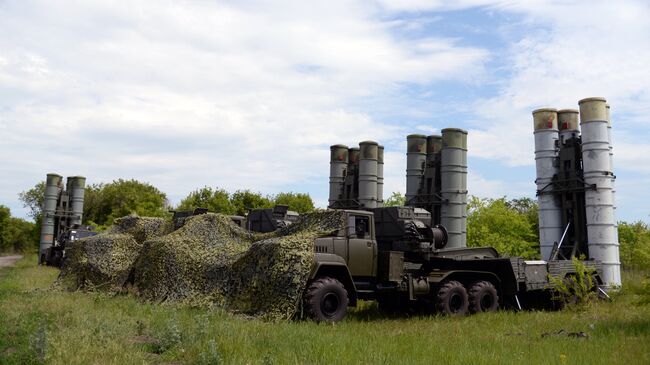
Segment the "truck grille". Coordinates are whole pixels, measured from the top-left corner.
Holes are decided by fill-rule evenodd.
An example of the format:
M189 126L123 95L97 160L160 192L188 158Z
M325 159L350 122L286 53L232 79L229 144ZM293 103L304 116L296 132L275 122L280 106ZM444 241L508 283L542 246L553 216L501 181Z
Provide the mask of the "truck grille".
M328 247L326 246L316 245L315 248L315 252L320 253L327 253L328 251Z

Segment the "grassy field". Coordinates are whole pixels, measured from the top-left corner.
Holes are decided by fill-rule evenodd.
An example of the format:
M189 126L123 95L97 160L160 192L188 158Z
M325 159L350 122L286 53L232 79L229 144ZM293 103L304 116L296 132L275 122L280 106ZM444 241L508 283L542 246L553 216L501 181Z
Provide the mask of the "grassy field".
M502 312L459 318L425 317L386 319L379 316L373 304L365 302L343 322L335 325L320 325L308 322L289 322L273 323L233 316L220 311L143 303L129 296L110 296L98 293L62 293L48 289L57 275L57 269L35 266L36 258L28 256L12 268L0 269L0 364L52 363L57 364L232 364L346 364L353 363L376 364L508 364L650 364L650 304L644 304L641 285L627 285L623 293L615 297L613 302L601 302L584 311L542 312ZM637 273L626 273L626 282L640 282L644 275Z

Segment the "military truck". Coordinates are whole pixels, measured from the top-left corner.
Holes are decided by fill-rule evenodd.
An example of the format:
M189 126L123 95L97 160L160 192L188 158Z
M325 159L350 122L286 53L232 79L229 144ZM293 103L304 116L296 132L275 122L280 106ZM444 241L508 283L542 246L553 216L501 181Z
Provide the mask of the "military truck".
M316 321L337 322L345 317L348 306L355 306L359 300L373 300L378 302L380 309L389 312L419 310L454 315L491 311L501 308L522 308L538 304L541 297L551 306L551 297L548 287L548 276L567 277L575 273L570 261L526 261L520 258L504 258L494 248L444 248L448 239L446 229L441 226L430 227L417 217L414 207L383 207L366 210L342 210L346 221L345 227L330 236L316 239L314 243L315 257L302 303L302 314ZM589 266L598 269L596 262L587 262Z

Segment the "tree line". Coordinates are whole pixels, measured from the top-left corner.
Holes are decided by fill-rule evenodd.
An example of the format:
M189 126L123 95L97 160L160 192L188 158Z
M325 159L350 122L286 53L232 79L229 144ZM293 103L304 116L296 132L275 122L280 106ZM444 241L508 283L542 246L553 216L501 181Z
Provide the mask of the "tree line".
M284 192L273 195L266 195L248 190L238 190L232 193L222 188L203 187L192 191L175 206L170 205L165 193L152 185L134 180L119 179L109 183L90 184L86 189L84 208L84 224L96 226L100 230L110 226L114 219L133 213L143 216L170 216L170 210L192 210L196 208L207 208L211 211L231 215L245 215L249 209L269 208L279 204L288 205L290 209L304 214L315 209L310 195L304 193ZM469 247L491 246L504 255L535 259L539 258L538 210L536 201L530 198L510 199L505 198L491 199L470 196L468 203L467 234L467 243ZM38 243L45 186L42 182L18 195L34 222L12 217L8 208L0 205L0 252L19 251L37 247ZM619 235L621 259L624 267L650 269L650 226L640 221L635 223L619 222ZM387 199L385 205L403 205L405 201L403 194L395 192Z
M91 225L100 231L111 225L114 219L130 214L158 217L171 216L170 210L192 210L196 208L208 208L209 211L231 215L245 215L249 209L270 208L279 204L289 206L289 209L303 214L314 210L314 204L308 193L283 192L273 195L268 195L248 190L238 190L232 193L220 188L203 187L192 191L176 206L170 204L166 194L153 185L135 180L119 179L109 183L90 184L85 189L83 225ZM33 187L19 194L19 199L28 210L28 215L34 222L11 216L10 208L0 205L0 252L22 251L38 247L45 190L45 182L39 182Z

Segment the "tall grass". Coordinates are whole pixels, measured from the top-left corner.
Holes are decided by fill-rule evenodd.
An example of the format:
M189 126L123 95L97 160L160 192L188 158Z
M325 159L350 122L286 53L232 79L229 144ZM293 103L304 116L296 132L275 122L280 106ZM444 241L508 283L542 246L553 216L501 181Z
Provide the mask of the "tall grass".
M642 285L616 296L612 302L601 302L585 311L545 312L502 312L482 314L462 318L420 317L385 318L379 315L374 303L364 302L341 323L330 325L307 322L268 322L231 315L220 311L140 302L131 296L111 296L100 293L64 293L48 290L58 270L34 265L36 259L32 255L19 262L17 267L0 271L0 364L141 364L145 363L232 364L433 364L500 364L507 363L564 364L650 364L650 305L641 302ZM632 273L634 280L643 280L642 274Z

